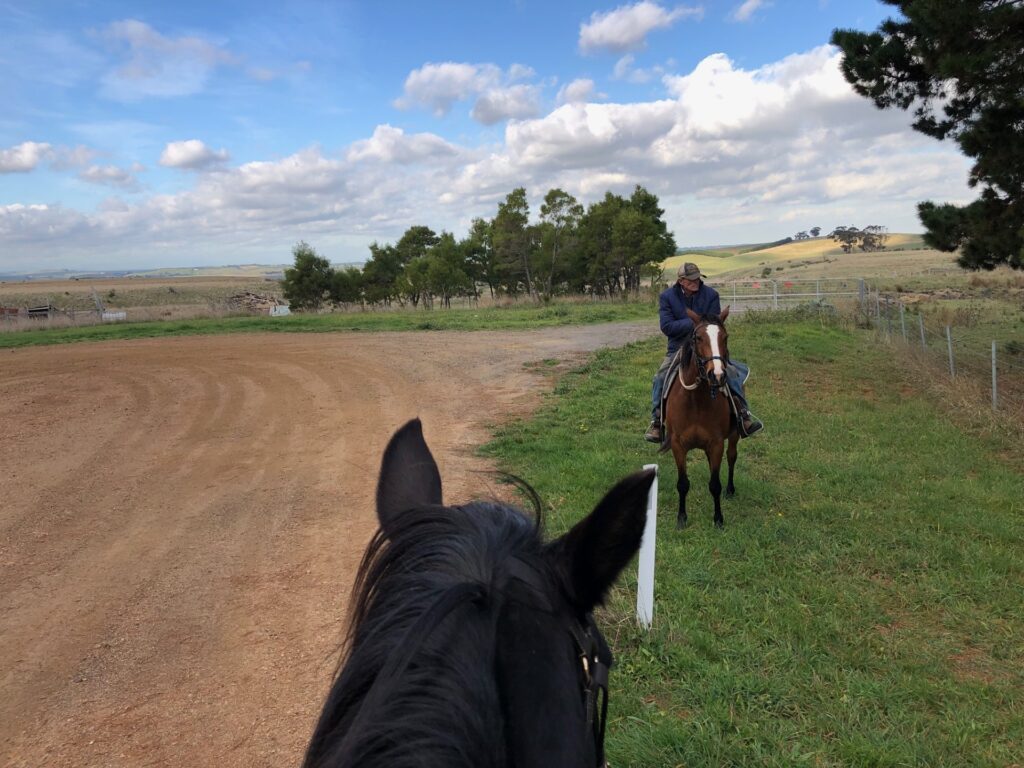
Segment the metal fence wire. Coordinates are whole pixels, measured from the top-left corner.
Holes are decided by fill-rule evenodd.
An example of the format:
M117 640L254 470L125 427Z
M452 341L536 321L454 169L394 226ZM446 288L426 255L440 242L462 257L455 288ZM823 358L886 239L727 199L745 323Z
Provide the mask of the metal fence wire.
M904 345L911 354L907 360L919 359L953 382L971 383L988 393L992 410L1021 411L1024 407L1024 341L1003 340L987 338L970 312L928 314L916 305L868 288L861 309L862 317L889 343Z

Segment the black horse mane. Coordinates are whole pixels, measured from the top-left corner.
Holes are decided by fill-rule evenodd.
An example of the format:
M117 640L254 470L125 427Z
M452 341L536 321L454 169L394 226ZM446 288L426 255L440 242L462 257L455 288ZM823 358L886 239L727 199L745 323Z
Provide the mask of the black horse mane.
M343 659L303 763L308 768L378 764L401 768L426 765L469 766L501 764L506 746L494 675L497 623L511 560L516 560L543 573L551 567L544 558L539 515L535 523L515 508L490 501L452 507L428 506L401 513L386 531L378 530L369 544L357 573Z

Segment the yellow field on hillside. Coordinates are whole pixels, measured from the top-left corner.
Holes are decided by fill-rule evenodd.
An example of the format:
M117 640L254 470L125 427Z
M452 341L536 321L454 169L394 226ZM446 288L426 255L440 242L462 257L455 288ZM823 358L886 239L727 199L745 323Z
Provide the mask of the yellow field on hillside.
M666 280L671 278L681 263L695 262L704 274L711 278L745 279L761 277L765 268L786 277L836 277L914 274L935 270L957 269L954 256L925 248L920 235L893 232L889 237L885 251L866 253L858 251L847 254L830 238L819 238L795 242L745 253L733 253L728 249L718 249L708 252L716 255L692 253L677 255L663 262Z

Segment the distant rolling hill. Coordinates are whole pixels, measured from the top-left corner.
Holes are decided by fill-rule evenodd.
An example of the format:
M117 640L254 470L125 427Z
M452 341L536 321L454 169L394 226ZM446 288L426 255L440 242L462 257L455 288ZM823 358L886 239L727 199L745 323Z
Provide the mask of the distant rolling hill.
M131 272L126 276L142 278L195 277L237 277L256 278L281 275L285 269L291 267L291 264L269 265L251 264L249 265L233 265L202 267L173 267Z
M891 233L886 243L886 250L867 254L857 251L846 255L834 240L823 237L791 242L780 245L765 244L757 245L724 246L712 249L686 249L662 263L666 279L670 279L679 265L685 262L695 262L707 277L741 277L759 273L764 269L789 268L808 265L811 261L828 259L851 260L856 259L860 264L875 258L887 259L898 258L899 252L927 249L920 234ZM951 260L949 254L935 254L937 262L945 263Z

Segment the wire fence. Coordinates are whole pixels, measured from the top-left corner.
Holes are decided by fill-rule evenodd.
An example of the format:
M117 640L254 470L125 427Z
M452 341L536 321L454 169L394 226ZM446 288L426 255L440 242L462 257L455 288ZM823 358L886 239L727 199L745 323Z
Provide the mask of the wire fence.
M802 304L827 302L833 304L848 302L864 303L869 288L863 278L823 278L818 279L792 279L778 280L770 279L715 282L709 281L719 293L722 306L729 305L731 310L766 309L783 309Z
M884 341L902 348L903 358L929 376L943 378L980 398L986 399L993 411L1018 414L1024 411L1024 339L991 338L1006 335L995 326L983 326L971 311L929 312L918 306L868 287L860 308L862 322L874 329Z
M802 305L817 304L842 310L843 314L856 313L860 326L874 329L884 342L901 346L901 358L921 376L936 382L943 379L976 404L987 401L987 406L1001 415L1024 415L1024 339L1007 339L1005 329L984 325L969 308L950 309L934 306L925 311L922 306L882 292L863 278L850 278L724 281L713 284L720 295L722 306L730 305L732 311L786 309ZM986 327L993 328L992 333L986 337Z

